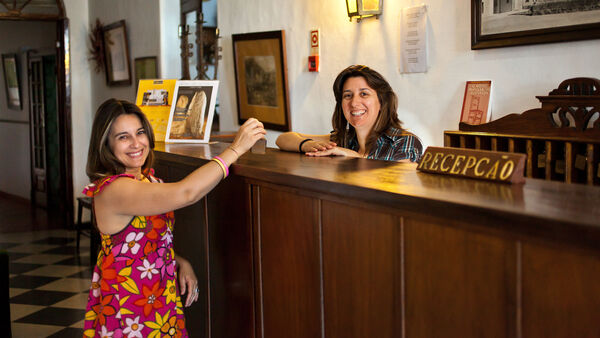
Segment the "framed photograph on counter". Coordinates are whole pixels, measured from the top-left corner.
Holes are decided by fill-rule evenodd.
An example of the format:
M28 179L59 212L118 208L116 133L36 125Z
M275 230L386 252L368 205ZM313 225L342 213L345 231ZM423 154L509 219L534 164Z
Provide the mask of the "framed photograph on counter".
M289 111L285 43L285 35L283 30L232 35L235 71L238 113L238 121L240 125L248 119L253 117L258 119L264 124L265 128L282 131L287 131L291 130Z
M106 69L106 77L107 85L112 86L127 85L131 85L131 74L127 35L125 21L122 20L103 27L103 39L105 55Z
M5 86L6 90L7 105L9 109L22 110L22 103L20 86L19 77L18 58L17 54L2 54L2 62Z
M210 138L213 117L215 108L218 86L218 81L205 81L183 80L176 82L168 123L165 142L188 143L208 143Z
M479 49L545 43L580 40L600 38L600 1L547 1L537 0L509 1L483 0L471 0L471 49Z

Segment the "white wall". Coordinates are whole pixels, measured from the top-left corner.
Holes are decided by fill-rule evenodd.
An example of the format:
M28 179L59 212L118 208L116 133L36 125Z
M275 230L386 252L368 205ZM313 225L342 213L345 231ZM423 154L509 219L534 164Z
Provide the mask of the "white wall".
M161 65L159 74L162 79L177 79L181 78L180 43L178 36L178 28L180 20L180 10L179 1L165 0L159 0L160 26L160 54L159 61Z
M222 36L223 56L220 73L221 130L237 129L237 112L231 34L284 29L286 34L288 71L292 127L296 131L315 134L325 134L331 130L331 116L335 103L331 87L336 75L345 67L352 64L365 64L382 73L389 81L399 97L399 116L405 127L420 136L425 145L443 145L443 130L457 130L466 80L490 79L494 82L494 94L492 106L494 118L541 106L534 96L545 95L565 79L580 76L600 78L600 40L596 40L471 51L470 46L470 0L384 1L384 14L379 20L367 19L358 24L348 20L344 1L295 0L220 0L218 6L218 21ZM400 74L399 69L399 20L401 8L424 3L428 6L430 59L430 70L423 74ZM314 28L321 28L321 73L308 73L306 64L309 51L309 31ZM273 146L278 133L270 131L267 136L269 146Z
M47 49L52 50L56 36L56 22L38 22L0 21L0 54L17 54L18 56L21 97L23 109L19 110L8 109L3 67L0 67L0 191L28 199L30 198L31 182L29 124L29 102L27 72L27 50L36 49Z
M85 173L85 169L87 158L87 152L94 110L92 104L90 73L93 73L93 67L88 61L88 38L90 23L88 19L88 1L74 0L64 0L65 8L69 23L71 82L72 157L73 165L73 192L75 197L82 196L81 192L83 187L90 182Z
M126 1L116 0L105 0L101 1L89 1L89 22L95 22L97 17L104 26L125 19L128 39L132 84L123 86L107 86L105 72L92 73L92 107L96 108L107 99L112 98L122 99L134 102L135 98L137 85L133 82L134 74L134 59L138 57L159 56L161 46L159 17L159 0L130 0Z

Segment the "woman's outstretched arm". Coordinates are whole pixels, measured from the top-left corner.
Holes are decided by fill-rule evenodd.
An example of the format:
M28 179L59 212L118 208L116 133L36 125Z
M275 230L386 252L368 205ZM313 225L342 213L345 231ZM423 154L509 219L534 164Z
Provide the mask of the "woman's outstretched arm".
M306 153L306 152L321 151L335 147L336 143L330 141L330 134L322 135L311 135L294 132L287 132L280 135L279 136L276 141L277 146L282 150Z
M198 201L215 187L223 178L223 171L217 161L211 161L197 169L180 181L173 183L156 184L147 182L142 182L128 178L118 178L104 189L102 193L96 195L94 202L98 228L104 233L110 234L120 231L127 223L131 217L138 215L157 215L187 206ZM257 140L263 137L266 133L261 122L255 119L249 119L240 129L232 145L218 156L229 166L237 160L239 156L248 151Z

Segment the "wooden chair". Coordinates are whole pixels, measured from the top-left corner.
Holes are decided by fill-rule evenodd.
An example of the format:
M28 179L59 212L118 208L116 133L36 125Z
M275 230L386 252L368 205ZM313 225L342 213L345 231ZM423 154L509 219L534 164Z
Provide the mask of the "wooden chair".
M79 253L80 243L80 236L83 232L87 236L91 235L83 230L87 230L92 231L94 219L92 201L92 197L77 197L78 204L77 223L76 227L77 235L77 250ZM82 222L82 216L83 208L88 209L91 214L91 221L92 227L86 227Z

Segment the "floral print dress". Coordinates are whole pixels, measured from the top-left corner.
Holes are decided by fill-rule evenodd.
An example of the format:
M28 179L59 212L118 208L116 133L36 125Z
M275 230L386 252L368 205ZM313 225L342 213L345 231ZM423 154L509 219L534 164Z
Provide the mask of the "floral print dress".
M178 294L176 265L173 247L173 235L174 213L170 212L165 214L150 216L135 216L125 228L118 233L110 235L101 234L102 245L93 274L85 317L84 337L187 337L180 295ZM100 192L118 177L136 178L132 175L122 174L105 178L84 188L84 194L92 197ZM152 171L148 178L149 182L161 182L152 176Z

